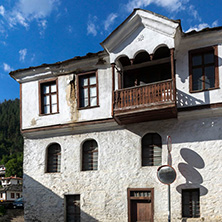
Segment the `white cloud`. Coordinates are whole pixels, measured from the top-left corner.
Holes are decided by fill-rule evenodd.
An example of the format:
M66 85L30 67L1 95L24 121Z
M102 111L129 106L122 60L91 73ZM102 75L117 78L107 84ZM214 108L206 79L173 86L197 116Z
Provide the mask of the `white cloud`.
M24 61L27 54L27 49L26 48L24 49L19 50L19 54L20 56L19 60L22 61Z
M73 29L71 25L70 24L67 28L67 31L70 33L74 32L73 31Z
M186 33L189 32L194 31L192 30L198 31L202 30L202 29L210 27L208 28L210 28L218 26L218 20L215 21L210 25L206 23L202 23L189 28L186 32Z
M45 20L41 20L38 22L38 26L40 31L39 32L41 36L43 36L47 27L47 20L43 19Z
M189 32L195 30L195 31L199 31L205 28L209 27L210 26L206 23L203 23L199 24L189 28L186 32Z
M104 23L104 27L106 31L108 30L110 26L114 23L114 20L118 17L116 13L111 13L107 18Z
M8 65L9 64L3 63L3 68L5 72L9 72L13 70L13 68Z
M97 28L95 24L97 20L97 18L95 15L94 17L90 16L89 17L87 25L87 35L92 34L94 36L98 35L97 34Z
M195 19L199 20L199 22L202 20L201 17L200 17L198 12L193 5L190 5L187 11L190 13L188 14L191 14Z
M5 14L5 10L4 6L0 5L0 15L4 16Z
M0 6L0 14L4 17L5 21L11 28L16 26L19 25L23 25L27 30L31 22L35 21L37 22L40 29L40 34L44 33L44 31L47 27L47 23L46 18L50 15L53 10L57 9L57 7L60 3L60 0L18 0L18 2L14 5L13 9L9 11L5 11L5 8L2 6Z
M218 20L217 20L212 23L212 27L217 27L218 25Z
M188 1L188 0L154 0L131 0L126 4L126 8L128 12L130 12L135 8L142 8L146 7L151 4L154 4L158 6L163 7L169 11L173 12L186 9L185 8L185 3L189 2Z

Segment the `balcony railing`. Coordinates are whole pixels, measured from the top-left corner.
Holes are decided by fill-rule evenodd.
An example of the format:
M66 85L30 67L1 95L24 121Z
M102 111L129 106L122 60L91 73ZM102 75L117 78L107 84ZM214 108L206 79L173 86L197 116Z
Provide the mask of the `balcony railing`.
M129 108L142 108L151 105L159 105L175 101L175 95L173 85L173 80L165 80L167 81L163 81L145 85L123 89L117 90L114 93L114 111L117 110L125 110Z

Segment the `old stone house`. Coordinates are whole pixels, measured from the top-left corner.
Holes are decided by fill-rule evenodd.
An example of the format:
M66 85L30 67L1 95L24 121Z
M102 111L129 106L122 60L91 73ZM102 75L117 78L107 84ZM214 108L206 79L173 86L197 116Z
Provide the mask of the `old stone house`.
M158 166L167 164L167 149L166 138L169 134L172 139L172 165L177 174L176 180L171 185L171 213L172 221L222 221L221 195L222 189L221 175L222 171L222 28L218 27L184 33L179 20L172 20L149 11L139 9L135 9L124 22L117 27L101 44L105 51L90 53L82 57L75 57L66 61L32 67L11 72L10 74L20 85L21 111L21 128L24 138L24 179L25 221L55 222L60 221L99 221L104 222L167 221L168 211L168 186L158 181L157 174Z
M0 191L0 202L12 202L18 198L20 198L22 195L22 178L14 176L10 176L12 177L1 177L0 180L1 184Z

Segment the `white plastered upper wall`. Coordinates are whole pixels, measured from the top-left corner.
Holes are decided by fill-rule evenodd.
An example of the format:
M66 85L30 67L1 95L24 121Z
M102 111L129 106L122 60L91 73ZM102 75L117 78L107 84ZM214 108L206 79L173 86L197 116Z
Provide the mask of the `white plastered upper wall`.
M110 62L114 63L122 56L126 56L130 59L133 59L138 52L144 50L148 52L149 54L153 54L156 50L158 48L163 45L169 48L175 48L179 42L180 36L180 25L178 21L174 21L164 17L151 12L142 10L136 9L125 21L104 40L101 44L105 50L109 53L110 57Z

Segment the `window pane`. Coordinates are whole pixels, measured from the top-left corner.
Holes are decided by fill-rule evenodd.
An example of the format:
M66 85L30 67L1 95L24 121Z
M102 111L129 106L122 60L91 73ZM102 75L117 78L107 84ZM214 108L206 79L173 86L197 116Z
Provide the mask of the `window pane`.
M50 97L48 96L44 96L44 105L49 105L50 103Z
M44 114L49 114L50 112L50 106L48 105L46 106L44 106Z
M47 86L43 85L43 92L44 94L49 93L49 86Z
M214 53L207 53L209 54L204 54L204 64L214 63Z
M80 86L87 86L88 84L88 78L86 77L81 77L80 80Z
M52 113L56 113L57 111L57 104L53 104L52 107Z
M56 84L52 84L51 87L51 93L56 92Z
M52 104L56 104L57 102L57 95L56 94L51 96L51 100Z
M90 105L92 106L96 106L97 104L97 97L92 97L94 98L90 98Z
M215 86L215 77L214 66L208 66L210 67L205 67L205 89L212 88L216 87Z
M96 76L91 76L90 79L90 85L96 84Z
M91 87L90 90L90 97L95 97L97 95L96 88L97 87Z
M86 89L83 89L83 96L84 98L88 98L88 88L84 88Z
M195 66L203 64L202 63L202 56L200 55L196 55L198 56L192 56L192 65Z
M193 90L199 90L203 89L203 84L202 73L202 69L200 68L195 68L197 69L193 69L192 82L193 86L192 87Z

